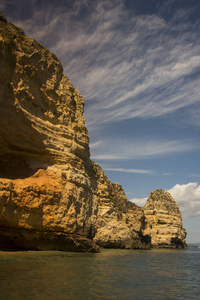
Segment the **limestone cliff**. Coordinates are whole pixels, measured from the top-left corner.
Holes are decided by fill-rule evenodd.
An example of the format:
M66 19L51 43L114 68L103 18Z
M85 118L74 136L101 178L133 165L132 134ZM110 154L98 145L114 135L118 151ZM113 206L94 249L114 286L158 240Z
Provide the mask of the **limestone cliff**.
M63 73L62 66L54 54L52 54L36 41L26 36L22 30L9 23L1 22L0 51L0 72L1 94L0 103L1 107L0 114L1 123L0 132L0 137L1 149L0 149L2 177L9 176L16 177L30 175L40 167L45 167L51 164L65 163L69 160L78 157L86 163L89 163L89 151L87 130L84 124L83 110L84 102L83 98Z
M0 192L1 201L0 212L0 223L2 230L2 239L6 240L7 232L11 233L8 238L13 240L11 230L4 230L5 227L18 229L18 233L26 230L29 235L29 245L33 230L37 231L38 237L37 246L32 239L32 248L39 248L45 233L49 235L49 232L67 235L68 239L72 237L90 238L88 247L90 248L91 239L94 234L93 225L97 212L97 197L95 193L97 186L94 176L93 166L89 156L89 139L84 122L83 112L84 102L83 98L64 74L60 63L54 54L52 54L39 43L25 35L23 31L12 24L0 22L0 166L1 187ZM19 236L13 242L17 247L21 247Z
M143 241L141 227L144 222L144 215L143 210L134 204L128 201L123 189L118 183L113 183L109 180L107 178L105 174L100 167L96 164L94 164L94 169L97 176L99 205L98 210L96 228L97 231L94 240L97 244L103 247L112 248L117 248L142 249L149 248L149 244Z
M186 247L185 239L186 235L186 231L183 229L181 213L177 204L169 193L163 190L156 190L150 194L148 199L144 207L145 221L146 222L145 227L143 231L143 235L150 237L152 247L157 247L161 248L165 247L176 248L182 248Z
M51 249L77 251L98 251L98 246L126 248L148 248L152 239L154 245L154 239L150 229L152 221L149 217L146 209L139 208L135 204L128 202L122 187L117 183L112 183L98 165L90 160L89 145L89 139L83 116L84 102L83 98L67 77L63 73L62 67L55 55L51 53L35 40L26 36L23 31L12 24L0 21L0 249Z

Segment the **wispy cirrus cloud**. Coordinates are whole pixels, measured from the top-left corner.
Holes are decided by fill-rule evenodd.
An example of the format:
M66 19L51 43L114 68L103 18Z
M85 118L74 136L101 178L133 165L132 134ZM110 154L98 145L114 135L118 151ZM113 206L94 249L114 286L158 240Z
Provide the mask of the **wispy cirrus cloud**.
M59 57L64 67L65 72L83 95L87 103L85 112L87 125L91 131L95 126L116 121L134 118L153 118L171 113L185 107L189 107L200 101L200 91L198 85L200 75L200 59L199 30L196 23L192 23L189 16L192 11L176 8L168 19L163 18L164 12L171 12L174 1L168 1L164 4L157 7L157 14L138 14L128 10L125 1L74 1L73 3L60 1L50 7L45 0L43 5L38 6L39 0L31 1L33 12L31 18L21 21L15 15L14 21L25 30L27 34L35 37ZM26 1L21 0L21 4Z
M133 169L121 168L117 168L102 166L104 171L109 171L120 172L125 173L140 174L146 174L150 175L154 173L155 172L151 170L137 169Z
M200 177L200 174L191 174L190 177Z
M92 159L97 160L116 160L135 159L144 158L162 155L166 155L183 152L195 149L199 147L199 143L194 140L190 139L186 140L157 140L139 139L135 140L116 138L112 140L112 143L110 143L110 140L102 140L95 143L91 143L90 146L92 157Z

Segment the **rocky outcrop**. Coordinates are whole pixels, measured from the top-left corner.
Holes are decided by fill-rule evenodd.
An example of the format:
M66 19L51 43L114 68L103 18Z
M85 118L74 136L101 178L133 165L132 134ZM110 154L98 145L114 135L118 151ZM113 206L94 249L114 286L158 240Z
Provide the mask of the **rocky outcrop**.
M143 210L134 204L128 201L123 189L118 183L113 183L107 179L106 175L98 165L94 163L94 168L96 176L97 175L99 204L97 217L96 228L97 231L95 235L94 240L99 246L109 248L143 249L146 249L150 247L150 244L143 241L142 237L141 226L144 221L144 215Z
M78 186L78 176L70 170L68 173L68 180L66 183L66 178L63 179L63 173L62 169L54 166L46 170L39 170L33 176L23 179L13 179L15 180L3 179L0 180L0 209L1 217L0 219L1 235L4 241L8 231L11 235L11 228L16 229L15 234L14 247L19 248L29 248L39 250L44 247L44 239L52 234L55 238L49 243L47 243L47 249L67 248L68 241L73 244L74 237L76 241L74 247L78 245L77 250L81 249L81 245L84 240L83 249L94 251L98 249L92 240L92 216L95 212L91 210L97 207L90 202L91 191L83 188L84 184L84 180L82 180L83 186ZM29 246L24 246L26 242L21 243L21 235L27 238ZM59 245L57 235L60 239L61 244ZM10 228L10 230L5 231L5 228ZM65 247L63 241L67 241ZM9 234L9 239L12 240L12 238ZM34 237L36 232L37 239ZM32 238L32 246L30 247Z
M127 248L150 248L150 240L154 241L148 227L151 221L146 211L127 201L126 196L120 184L111 182L100 167L90 159L89 146L89 139L83 115L84 101L82 96L63 73L62 67L55 55L51 53L35 40L26 36L23 31L12 24L0 21L0 248L31 249L41 250L50 249L77 251L98 251L98 245L102 247Z
M181 213L177 204L170 194L166 191L160 189L150 193L149 197L144 207L145 221L145 226L142 234L150 239L152 247L165 248L169 247L172 248L182 248L186 247L185 239L186 235L186 231L183 229Z

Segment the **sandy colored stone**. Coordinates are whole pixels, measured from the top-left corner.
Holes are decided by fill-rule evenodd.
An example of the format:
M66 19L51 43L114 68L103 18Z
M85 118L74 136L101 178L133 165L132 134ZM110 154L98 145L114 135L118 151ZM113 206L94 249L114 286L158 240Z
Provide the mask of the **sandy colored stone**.
M149 236L151 243L152 247L157 247L184 248L186 245L185 241L186 233L185 229L183 229L181 213L177 204L171 195L167 191L159 189L154 191L155 192L150 193L149 197L144 207L145 223L145 227L143 231L143 236Z
M0 31L0 91L1 95L0 100L0 117L1 121L0 134L0 141L1 145L0 152L1 163L0 168L0 175L4 177L6 175L15 177L32 174L39 168L43 167L45 168L51 164L60 163L64 163L69 159L73 159L77 156L88 164L89 158L89 153L88 136L83 115L84 100L78 91L64 74L62 67L55 55L51 53L40 44L33 39L26 36L23 31L12 24L1 22Z
M162 206L162 212L159 207L147 206L143 209L128 201L123 189L120 184L111 182L100 167L90 159L89 144L89 138L83 115L84 105L84 99L63 72L63 69L57 57L32 38L26 36L24 32L13 24L0 21L0 249L12 248L21 249L80 251L98 251L98 246L117 248L149 248L151 240L153 245L163 245L162 238L180 237L184 241L184 235L181 229L181 221L166 208ZM156 209L157 220L150 213Z
M35 40L26 36L22 30L10 23L0 22L0 179L0 226L30 231L72 234L81 237L92 238L94 234L93 224L96 219L97 199L93 191L97 186L95 179L89 151L89 139L83 115L84 101L78 90L74 88L71 82L63 73L62 67L55 55L51 53Z
M123 189L119 183L112 183L107 177L103 171L98 164L94 164L95 172L98 177L98 194L100 203L98 208L97 221L96 225L97 231L94 240L98 245L103 247L110 248L143 249L151 247L148 243L144 242L140 235L143 222L144 218L143 210L135 205L135 204L128 201Z

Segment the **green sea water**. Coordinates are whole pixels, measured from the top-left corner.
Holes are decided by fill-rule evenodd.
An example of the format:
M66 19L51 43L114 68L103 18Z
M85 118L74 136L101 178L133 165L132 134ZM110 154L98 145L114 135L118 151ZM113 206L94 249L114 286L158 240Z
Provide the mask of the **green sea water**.
M55 252L36 252L32 251L28 252L0 252L0 300L34 299L41 300L54 299L52 300L67 299L146 299L200 299L200 249L197 247L189 247L188 249L182 250L104 250L99 254Z

